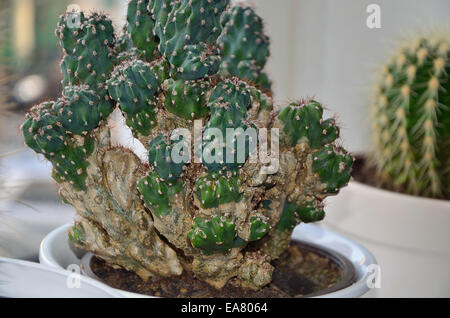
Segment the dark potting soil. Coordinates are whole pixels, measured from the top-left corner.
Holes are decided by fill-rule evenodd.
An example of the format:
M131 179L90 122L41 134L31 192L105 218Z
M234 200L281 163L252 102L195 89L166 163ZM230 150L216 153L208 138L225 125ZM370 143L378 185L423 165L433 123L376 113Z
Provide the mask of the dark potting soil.
M273 263L275 268L272 283L257 291L239 288L235 279L231 279L223 289L218 290L194 277L192 273L186 271L180 276L155 280L143 281L135 274L126 270L113 268L97 257L93 257L91 263L91 269L97 276L107 284L115 288L131 292L160 297L215 298L282 298L299 297L317 293L343 284L347 286L353 282L353 273L349 279L348 271L344 270L336 261L322 253L316 253L309 247L295 242L280 258Z
M378 176L376 167L370 164L368 160L363 156L359 155L355 157L355 161L353 165L352 172L352 176L356 181L382 189L391 190L388 185L383 183Z

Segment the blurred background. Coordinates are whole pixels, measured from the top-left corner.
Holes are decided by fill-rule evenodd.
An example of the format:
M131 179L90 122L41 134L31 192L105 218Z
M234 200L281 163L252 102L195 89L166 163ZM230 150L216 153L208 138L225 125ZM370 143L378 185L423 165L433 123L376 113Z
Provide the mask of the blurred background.
M371 148L367 142L369 134L368 113L372 88L380 63L390 55L393 42L404 36L426 28L449 28L450 0L338 0L252 0L258 12L266 22L266 32L271 38L272 48L267 70L274 84L275 101L280 105L305 96L314 96L328 107L329 115L337 114L342 127L343 144L354 153L367 151ZM61 54L54 32L58 15L64 12L68 4L78 4L83 10L100 9L108 13L118 30L125 22L126 0L0 0L0 256L36 260L38 247L43 236L56 226L72 220L74 211L71 207L62 205L57 197L55 184L50 177L50 167L44 160L31 151L25 150L19 127L27 108L44 100L57 98L61 88L61 76L58 65ZM381 29L371 29L366 26L367 6L373 2L381 7Z

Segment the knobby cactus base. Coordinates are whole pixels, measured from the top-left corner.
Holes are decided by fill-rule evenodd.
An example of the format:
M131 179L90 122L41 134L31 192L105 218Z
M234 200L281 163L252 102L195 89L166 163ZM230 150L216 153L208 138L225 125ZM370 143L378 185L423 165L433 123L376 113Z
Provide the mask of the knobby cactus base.
M68 237L76 246L92 252L114 267L121 267L136 273L144 280L178 276L184 271L193 272L197 278L220 289L233 277L245 288L259 289L271 282L273 267L271 263L289 247L292 229L301 222L315 222L324 218L324 197L336 194L349 180L353 158L337 145L339 130L333 119L323 119L323 106L315 100L302 100L274 112L269 81L263 70L269 54L269 41L263 30L263 24L252 8L243 5L231 6L228 1L192 0L131 0L129 4L126 28L116 37L109 18L96 12L88 16L82 13L80 28L68 28L67 22L75 12L61 16L56 32L64 52L62 65L64 91L60 99L35 106L27 114L23 129L26 144L53 164L53 176L59 184L61 198L77 210L77 219ZM175 128L186 128L193 136L194 120L201 120L204 125L201 162L176 162L171 155L181 144L169 137ZM148 150L148 161L142 162L131 150L113 145L107 119L114 110L121 112L133 134ZM207 128L214 128L225 136L227 129L268 128L268 141L245 137L246 152L239 154L237 137L222 145ZM252 145L271 145L279 136L279 169L267 174L270 163L249 160ZM205 160L209 155L218 160L212 162ZM234 160L226 160L227 149ZM195 152L191 145L187 152Z

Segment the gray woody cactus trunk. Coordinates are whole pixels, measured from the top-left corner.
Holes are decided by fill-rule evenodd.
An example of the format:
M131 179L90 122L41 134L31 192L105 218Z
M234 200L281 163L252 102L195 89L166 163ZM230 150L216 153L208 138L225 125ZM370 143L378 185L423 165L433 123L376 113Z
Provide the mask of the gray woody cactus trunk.
M66 22L73 17L69 13L61 17L56 33L65 53L61 66L64 77L64 90L61 99L33 107L27 115L23 128L26 144L53 164L53 176L60 185L60 194L64 201L75 207L78 217L69 235L76 245L95 254L114 266L119 266L136 273L144 280L180 275L184 271L191 271L200 279L220 289L233 277L245 288L259 289L271 282L273 268L270 262L280 256L288 246L293 228L301 222L320 221L324 216L322 200L328 195L335 194L348 182L353 158L334 143L340 134L333 119L322 120L323 108L318 102L311 100L291 104L276 113L273 109L269 80L263 71L268 55L269 42L263 31L263 22L249 6L232 6L225 0L133 1L129 3L127 23L122 35L116 38L110 20L102 14L82 15L80 28L69 28ZM275 174L262 174L267 164L227 162L223 159L228 148L237 149L236 141L218 147L213 136L204 133L202 148L220 159L212 163L176 163L169 157L175 144L169 138L173 129L181 127L193 130L193 119L202 119L206 128L218 128L225 136L226 128L280 128L280 168ZM120 108L135 137L148 149L149 164L143 163L128 149L111 146L109 129L105 121L114 108Z

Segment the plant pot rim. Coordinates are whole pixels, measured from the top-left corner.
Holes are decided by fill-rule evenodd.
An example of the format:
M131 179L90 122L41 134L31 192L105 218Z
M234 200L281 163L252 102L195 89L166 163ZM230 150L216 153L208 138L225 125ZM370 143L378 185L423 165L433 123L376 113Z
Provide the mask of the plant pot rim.
M0 257L0 297L31 297L35 298L48 297L87 297L83 292L84 291L96 297L101 297L124 298L123 294L116 290L109 288L96 280L85 276L80 276L80 288L83 288L81 293L79 288L75 288L73 293L62 294L67 288L67 281L72 273L55 267L50 267L37 263L22 260ZM39 292L45 285L46 291L44 295Z
M332 261L340 267L342 271L342 278L334 284L326 288L304 296L308 298L320 296L332 293L338 291L347 287L354 283L355 283L356 273L353 264L345 257L339 253L330 249L318 246L314 244L302 242L297 240L292 241L303 250L312 252L318 255L326 257ZM87 276L98 281L103 281L91 270L91 264L92 258L96 256L92 252L87 252L82 257L80 261L80 265L82 273ZM135 292L130 294L136 294Z
M434 204L450 204L450 200L433 198L426 197L422 196L418 196L394 191L376 187L356 180L352 178L347 186L352 186L368 191L376 192L378 194L390 197L398 197L399 199L410 200L415 200L428 202Z
M359 297L370 291L367 282L374 269L368 266L377 265L375 258L369 251L358 243L342 235L314 224L301 224L294 229L292 239L304 242L309 245L314 245L326 250L331 250L345 257L353 265L355 272L355 283L343 289L326 294L316 296L319 297L339 298L342 297ZM66 224L54 230L47 235L41 243L39 254L40 263L49 266L64 269L71 264L80 264L83 256L85 252L72 248L69 240L66 234L73 224ZM132 293L121 290L117 290L109 286L107 287L120 292L124 297L151 297L143 295Z
M310 251L321 256L324 256L336 263L342 270L343 272L341 279L337 282L331 286L322 290L309 294L305 295L305 297L316 297L326 295L346 288L350 286L355 283L356 277L356 273L355 268L351 262L344 256L340 253L329 248L317 245L310 242L306 242L295 239L292 239L292 242L298 246L300 246L302 250Z

